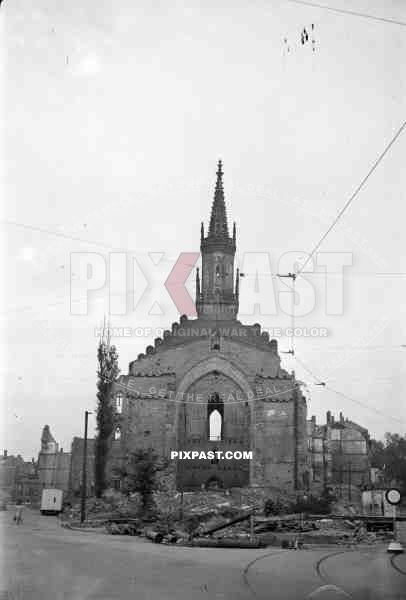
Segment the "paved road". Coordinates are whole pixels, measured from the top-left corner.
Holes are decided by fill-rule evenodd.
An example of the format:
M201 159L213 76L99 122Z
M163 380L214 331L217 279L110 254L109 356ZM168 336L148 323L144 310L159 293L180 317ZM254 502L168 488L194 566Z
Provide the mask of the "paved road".
M142 539L125 536L108 536L100 533L74 532L61 528L56 517L44 517L32 511L25 511L24 523L18 527L12 521L13 512L9 510L0 514L3 546L1 556L3 575L0 587L0 600L96 600L217 600L304 600L313 591L328 581L344 588L354 600L406 600L406 577L392 567L385 549L360 549L331 556L335 549L293 551L273 549L262 550L230 550L171 547L153 544ZM406 555L397 558L397 566L406 571ZM318 572L315 567L321 559Z

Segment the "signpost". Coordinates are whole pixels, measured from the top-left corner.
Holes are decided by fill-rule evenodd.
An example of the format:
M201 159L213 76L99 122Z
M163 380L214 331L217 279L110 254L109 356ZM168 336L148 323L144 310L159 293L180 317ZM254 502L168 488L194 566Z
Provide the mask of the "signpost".
M396 509L397 505L401 502L401 495L398 489L394 488L389 488L385 493L385 498L388 503L393 506L393 541L389 544L387 552L398 553L403 553L403 547L397 539L396 520Z

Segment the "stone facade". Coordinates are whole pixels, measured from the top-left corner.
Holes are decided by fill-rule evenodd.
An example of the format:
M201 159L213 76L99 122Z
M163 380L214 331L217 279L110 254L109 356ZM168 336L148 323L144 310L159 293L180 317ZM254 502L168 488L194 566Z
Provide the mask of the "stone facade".
M24 461L20 455L10 457L5 449L3 455L0 458L0 486L1 496L12 501L20 500L24 502L37 503L40 497L41 488L37 473L37 465L34 460L30 461Z
M52 435L49 426L45 424L41 438L41 450L38 456L38 477L42 488L56 488L68 493L69 485L70 459L70 453L65 453L59 446Z
M247 325L238 320L240 272L234 273L234 261L237 244L235 223L229 236L222 180L222 168L220 162L208 232L201 224L201 242L202 274L196 269L196 314L192 319L184 315L129 365L128 373L121 376L111 389L111 400L115 408L115 421L108 462L108 476L113 486L119 489L120 483L116 468L124 465L129 454L134 450L152 448L161 456L170 458L171 452L192 452L223 451L252 452L252 458L226 460L199 457L189 460L171 459L170 466L174 487L182 491L211 487L240 488L250 487L265 492L307 490L320 491L328 484L363 486L369 482L368 431L342 417L336 423L328 412L326 425L316 425L315 418L307 422L307 403L295 376L282 368L276 339L269 339L268 332L261 332L261 324Z
M17 498L24 502L29 502L32 504L37 504L40 502L42 489L40 481L37 472L37 462L36 464L33 458L32 461L24 461L22 468L20 471L16 481L16 498Z
M7 450L4 450L3 454L0 458L0 490L5 497L15 500L16 498L16 488L19 477L24 465L24 460L20 455L16 456L8 455Z
M371 474L369 452L369 445L370 439L368 431L357 424L343 417L342 412L336 421L329 410L326 415L326 423L322 425L317 425L315 416L308 423L308 463L310 474L310 482L313 487L319 487L328 484L338 489L343 486L365 487L371 485Z
M158 454L169 458L171 451L206 450L229 451L252 451L252 459L234 460L201 459L172 461L171 467L176 473L176 487L184 491L213 485L225 488L251 486L273 489L301 489L308 479L306 412L306 401L293 374L282 369L276 340L270 340L266 332L262 333L260 324L246 325L237 320L239 297L239 272L233 273L236 247L236 228L234 223L232 237L228 232L220 162L209 228L206 236L202 223L201 233L202 279L197 269L196 282L196 299L197 319L184 316L151 345L130 364L128 374L122 375L112 388L111 398L116 407L116 421L112 438L109 465L110 478L116 465L124 462L128 453L135 449L153 447Z
M84 438L74 437L71 445L69 483L69 490L72 495L77 496L81 493L82 485L83 464ZM95 468L94 459L95 439L87 439L87 450L86 454L87 462L86 476L87 490L87 495L90 496L94 494L94 478Z

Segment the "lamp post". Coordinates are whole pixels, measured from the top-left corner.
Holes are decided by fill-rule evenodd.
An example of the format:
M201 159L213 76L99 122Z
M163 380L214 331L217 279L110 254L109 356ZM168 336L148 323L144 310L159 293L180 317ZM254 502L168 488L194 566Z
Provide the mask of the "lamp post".
M83 457L82 480L81 508L81 523L85 522L85 517L87 485L87 443L88 421L88 415L93 413L89 411L85 411L85 423L84 434Z

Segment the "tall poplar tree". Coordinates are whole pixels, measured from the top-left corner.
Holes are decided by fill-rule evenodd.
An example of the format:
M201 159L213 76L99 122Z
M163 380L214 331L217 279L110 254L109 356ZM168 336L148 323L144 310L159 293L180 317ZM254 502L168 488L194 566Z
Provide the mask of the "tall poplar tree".
M110 390L112 385L117 379L120 371L118 364L118 355L116 347L110 344L110 335L104 336L104 330L100 341L97 354L97 409L96 413L97 427L97 433L95 443L95 489L96 497L100 498L107 487L106 474L106 466L111 434L113 433L114 417L114 407L110 397Z

